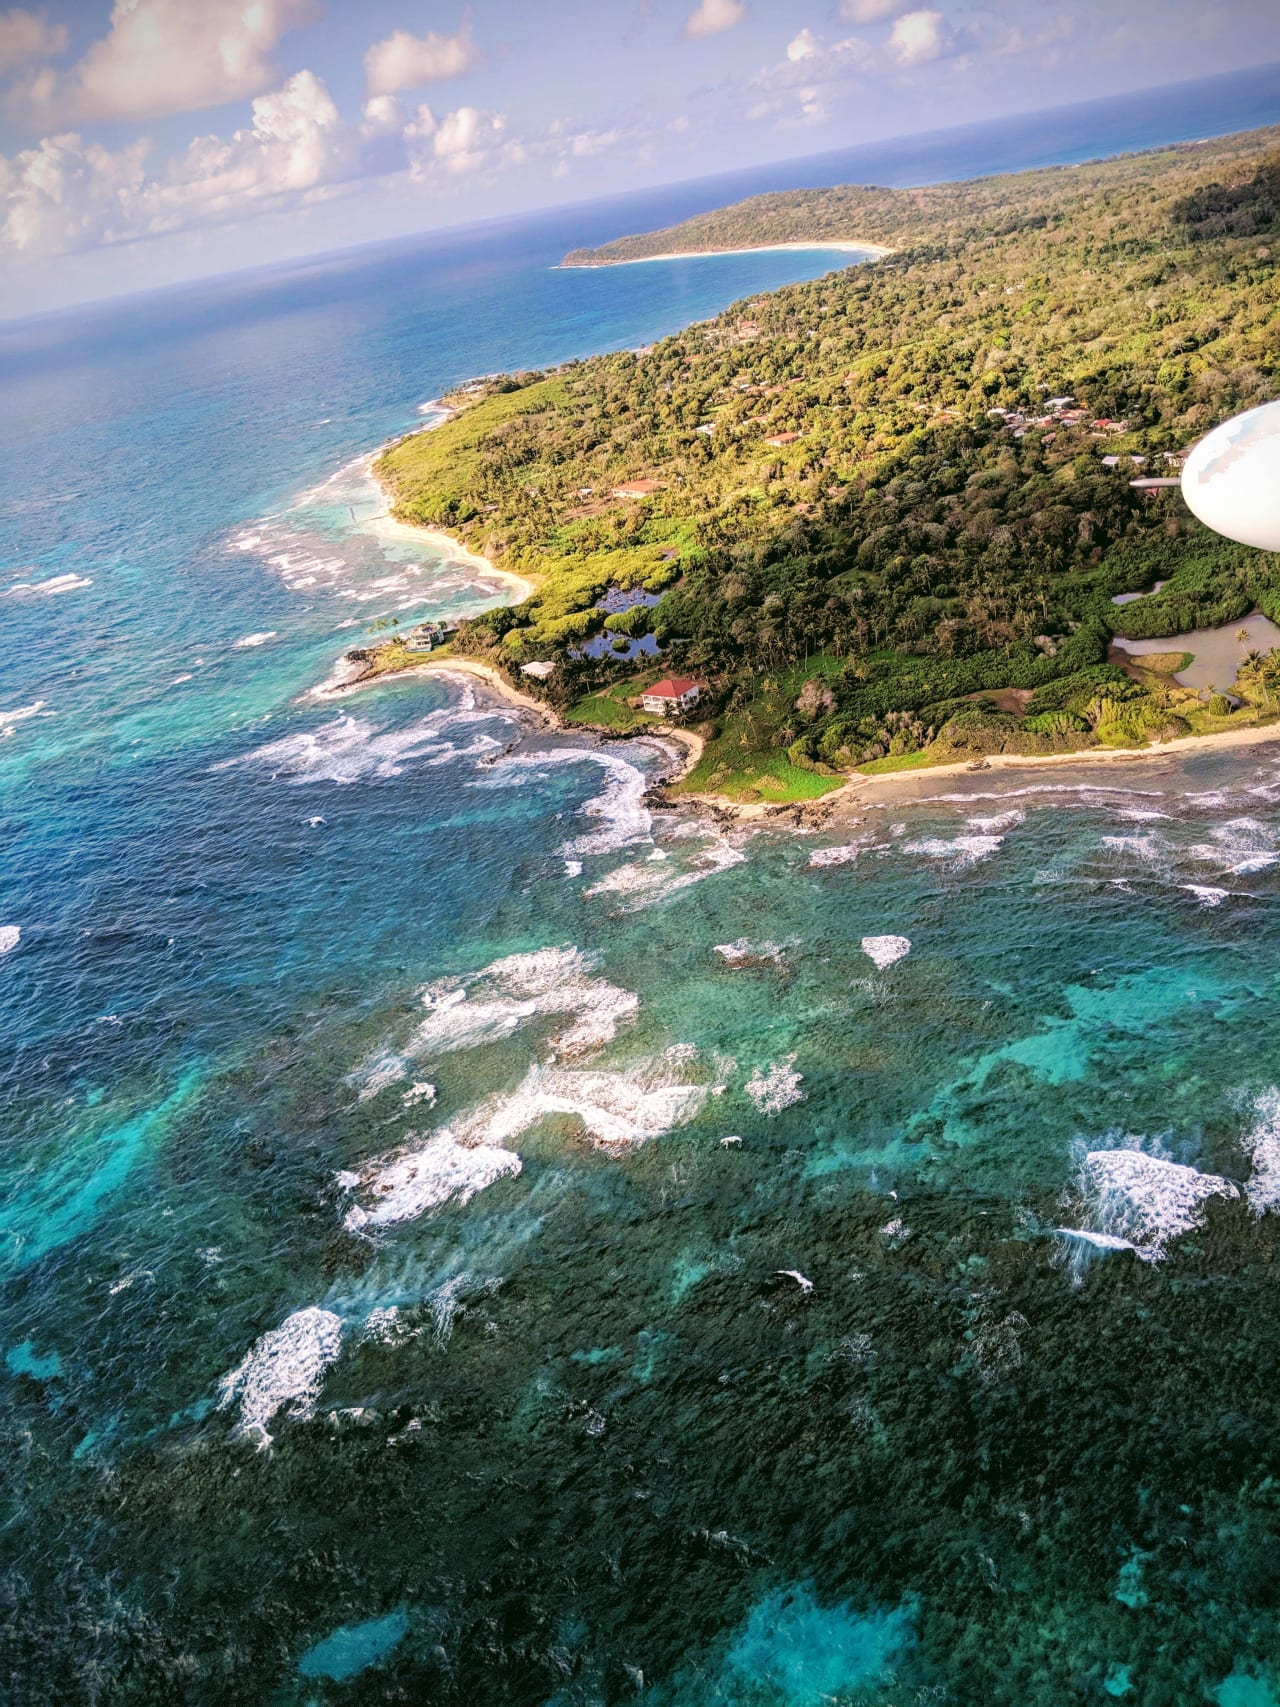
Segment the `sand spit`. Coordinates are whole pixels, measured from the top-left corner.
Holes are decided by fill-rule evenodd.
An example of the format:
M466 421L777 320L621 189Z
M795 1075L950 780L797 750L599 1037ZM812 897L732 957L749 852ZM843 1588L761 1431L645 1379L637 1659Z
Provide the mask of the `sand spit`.
M726 248L685 250L611 260L598 260L560 264L555 270L597 269L618 266L763 253L820 251L853 252L875 259L881 259L894 253L893 249L872 242L853 239L835 240L799 240L767 244L749 245Z

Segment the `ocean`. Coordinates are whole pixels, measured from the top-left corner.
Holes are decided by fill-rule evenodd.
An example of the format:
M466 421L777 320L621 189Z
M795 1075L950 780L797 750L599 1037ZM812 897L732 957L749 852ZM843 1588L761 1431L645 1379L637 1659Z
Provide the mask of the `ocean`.
M463 680L409 679L323 705L307 694L373 623L485 609L503 588L380 529L368 456L467 376L641 344L746 296L836 265L829 253L737 256L595 272L553 270L567 248L684 216L708 190L568 210L0 329L0 836L0 1380L4 1467L0 1692L12 1702L389 1702L814 1707L821 1703L1280 1703L1274 1562L1280 1481L1280 1216L1280 756L1267 748L1002 776L920 777L838 825L772 828L657 807L646 791L673 761L658 741L605 744L534 728ZM1005 165L1097 153L1098 115L1008 121ZM1227 129L1243 97L1222 85L1219 111L1171 100L1162 134ZM989 169L993 136L946 155L950 175ZM880 182L914 169L885 145ZM1149 102L1128 142L1154 141Z

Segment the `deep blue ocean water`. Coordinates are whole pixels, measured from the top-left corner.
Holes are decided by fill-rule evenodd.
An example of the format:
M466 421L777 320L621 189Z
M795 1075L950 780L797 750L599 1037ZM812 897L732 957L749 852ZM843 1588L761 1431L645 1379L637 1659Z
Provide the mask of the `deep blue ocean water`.
M15 1701L699 1703L1186 1701L1274 1705L1280 1334L1274 1306L1280 1173L1280 761L1267 750L907 785L803 836L657 810L643 796L671 755L536 732L457 681L405 681L324 705L306 696L373 620L483 609L502 589L379 529L367 455L466 376L643 343L748 294L829 268L830 255L749 256L588 273L551 270L564 250L634 224L635 201L325 261L0 332L0 835L2 1582L0 1693ZM1072 149L1062 117L1008 130L1007 165ZM688 187L649 206L649 225L687 210ZM949 170L987 170L989 135L971 160L954 145Z

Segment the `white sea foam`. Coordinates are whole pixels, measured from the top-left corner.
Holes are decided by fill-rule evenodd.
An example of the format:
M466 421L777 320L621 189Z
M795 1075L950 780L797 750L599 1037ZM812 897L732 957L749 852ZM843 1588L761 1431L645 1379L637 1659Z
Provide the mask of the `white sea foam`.
M1235 876L1254 874L1280 863L1280 850L1276 830L1256 818L1243 816L1213 827L1209 832L1207 841L1193 845L1187 851L1191 858L1214 866L1223 874Z
M247 635L238 640L234 644L237 649L250 648L256 648L277 637L277 631L262 631Z
M911 943L908 938L899 935L865 936L861 941L862 950L871 959L878 969L884 970L902 960L911 950Z
M928 838L902 844L905 852L947 863L953 870L964 870L994 855L1003 844L1003 837L995 834L975 834L961 835L952 839L940 838Z
M375 1165L361 1176L361 1185L368 1198L367 1205L354 1205L345 1216L345 1225L354 1231L370 1226L387 1226L413 1219L453 1199L460 1207L500 1178L517 1175L522 1170L519 1155L495 1145L460 1143L447 1127L430 1136L420 1149L391 1161Z
M1203 907L1210 908L1219 907L1231 892L1217 887L1187 883L1180 887L1192 894Z
M10 734L16 725L42 714L46 702L41 699L26 705L0 711L0 733Z
M603 749L563 747L540 752L509 755L496 764L485 786L504 786L520 782L523 775L565 765L594 764L605 772L604 789L580 808L582 815L600 821L600 828L568 840L560 850L565 859L577 859L615 852L650 840L652 816L643 802L649 783L643 769Z
M218 1409L224 1409L239 1399L240 1417L236 1432L257 1437L260 1445L269 1445L271 1437L267 1426L283 1408L291 1418L304 1419L312 1414L322 1386L326 1369L340 1353L343 1329L341 1318L329 1311L310 1306L290 1314L279 1327L266 1333L256 1342L242 1363L219 1382Z
M402 1106L408 1108L425 1105L428 1109L435 1103L437 1093L436 1086L426 1081L417 1081L401 1095Z
M72 573L68 573L37 582L20 581L11 585L6 591L11 595L56 596L93 585L92 579Z
M985 835L1001 835L1023 823L1025 819L1025 812L1019 808L1013 808L1002 812L986 816L980 815L973 816L966 819L966 827Z
M664 901L695 884L744 862L747 855L726 838L714 833L708 833L708 840L683 862L670 859L665 854L619 867L583 891L585 897L619 896L627 903L623 910L634 911Z
M1253 1165L1245 1188L1252 1212L1258 1216L1280 1207L1280 1088L1273 1086L1261 1093L1254 1101L1253 1110L1254 1124L1243 1140L1243 1147Z
M1237 1187L1221 1175L1207 1174L1131 1147L1091 1151L1084 1158L1081 1182L1091 1224L1088 1230L1128 1241L1143 1261L1161 1260L1169 1241L1202 1225L1204 1200L1214 1196L1238 1197Z
M1160 861L1164 853L1164 845L1154 833L1137 833L1124 835L1107 835L1102 837L1102 844L1120 853L1131 855L1146 863L1153 864Z
M693 1119L704 1104L708 1087L688 1080L686 1059L673 1051L665 1056L622 1071L598 1071L534 1065L514 1092L491 1096L429 1136L417 1150L372 1163L356 1177L366 1199L348 1212L345 1224L352 1229L393 1224L416 1217L449 1201L464 1204L498 1179L519 1174L522 1162L510 1144L550 1115L579 1120L591 1142L600 1149L620 1154Z
M922 797L918 804L937 802L968 804L980 800L1007 801L1047 794L1073 796L1120 796L1137 799L1146 798L1164 798L1164 791L1139 789L1088 782L1072 784L1051 781L996 790L945 793Z
M1078 1241L1100 1250L1136 1250L1134 1244L1129 1240L1119 1236L1085 1229L1061 1227L1053 1229L1058 1235L1073 1241Z
M402 1055L387 1050L378 1054L348 1081L360 1083L359 1100L364 1101L375 1096L392 1084L400 1082L407 1076L407 1063Z
M461 753L447 738L448 730L504 716L501 710L473 712L464 707L438 711L410 726L389 729L352 716L342 716L316 730L301 731L214 765L215 772L247 765L265 768L281 778L300 783L327 781L344 784L370 779L397 778L412 761L446 763ZM471 753L500 750L500 742L487 740L468 749Z
M855 864L867 844L862 842L848 844L816 849L809 854L808 865L812 868L826 868Z
M506 956L475 975L472 980L429 987L421 996L429 1014L415 1030L405 1049L412 1056L443 1054L507 1037L537 1016L567 1015L571 1022L550 1039L552 1050L562 1056L582 1055L612 1041L622 1023L638 1011L639 997L595 975L596 961L571 945Z
M714 950L731 968L767 964L782 965L784 958L784 950L782 945L770 941L754 944L743 936L733 943L714 945Z
M679 1046L660 1057L624 1070L611 1071L534 1066L516 1092L488 1099L454 1125L457 1132L468 1140L500 1145L510 1142L549 1115L577 1116L595 1146L609 1151L626 1151L692 1120L706 1101L707 1085L690 1081L686 1071L697 1051L682 1052Z
M744 1089L762 1113L768 1116L775 1115L787 1107L804 1100L805 1094L800 1088L804 1076L794 1069L795 1054L791 1054L770 1065L767 1069L755 1068Z
M18 946L21 935L21 927L14 925L0 926L0 955L6 955Z

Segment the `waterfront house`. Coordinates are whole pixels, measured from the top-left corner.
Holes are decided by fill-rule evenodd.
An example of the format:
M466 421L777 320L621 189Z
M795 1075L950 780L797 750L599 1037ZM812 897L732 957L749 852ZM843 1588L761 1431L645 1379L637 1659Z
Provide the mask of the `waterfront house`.
M643 691L641 698L642 707L647 712L669 717L684 715L696 705L699 699L701 688L699 683L692 679L674 677L661 680Z

